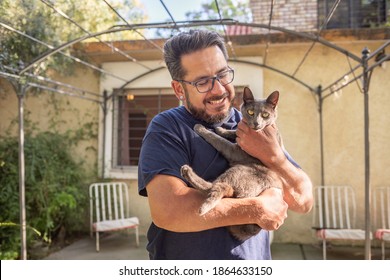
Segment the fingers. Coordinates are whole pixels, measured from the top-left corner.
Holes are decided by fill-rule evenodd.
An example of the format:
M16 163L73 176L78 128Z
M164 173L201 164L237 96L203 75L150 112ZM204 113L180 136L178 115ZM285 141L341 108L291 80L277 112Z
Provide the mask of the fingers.
M273 221L270 226L271 230L276 230L280 228L284 223L284 222L287 217L287 215L285 218L281 218L276 221Z
M243 142L243 141L247 141L255 136L253 135L256 134L256 131L252 129L248 126L246 122L242 121L238 124L236 132L237 141L239 144Z
M245 134L248 133L250 128L249 127L243 119L242 121L240 121L237 127L237 133L243 135L241 134Z
M271 137L272 137L272 136L277 134L278 130L275 124L271 124L273 125L266 126L263 130L263 133L268 136Z
M274 188L270 188L261 193L258 198L261 205L261 213L259 216L259 221L258 225L263 228L267 230L276 230L280 228L283 224L287 216L288 205L283 199L283 195L281 190Z
M248 135L250 133L250 129L248 125L243 121L240 121L237 127L236 134L236 141L238 145L242 148L244 140Z
M278 218L280 219L264 222L261 226L262 228L268 230L278 230L284 223L285 219L286 218L282 219Z
M279 229L284 223L284 222L287 218L287 214L285 215L283 216L285 217L281 217L280 220L275 222L275 230Z

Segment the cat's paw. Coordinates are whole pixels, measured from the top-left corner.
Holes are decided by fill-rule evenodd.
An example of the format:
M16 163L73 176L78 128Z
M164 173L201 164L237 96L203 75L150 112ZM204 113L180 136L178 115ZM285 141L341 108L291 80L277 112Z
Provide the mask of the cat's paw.
M224 128L220 127L216 127L215 130L216 134L227 139L235 140L236 136L236 130L228 130Z
M218 135L223 135L227 130L221 127L217 127L216 126L215 131Z
M203 132L207 131L207 130L203 125L199 124L195 124L194 129L195 132L197 132L197 134L202 135Z
M188 179L188 173L190 172L191 168L189 165L183 165L180 170L181 174L184 178Z
M224 128L220 127L216 127L215 130L216 134L217 134L222 137L232 141L235 141L236 137L236 130L228 130Z

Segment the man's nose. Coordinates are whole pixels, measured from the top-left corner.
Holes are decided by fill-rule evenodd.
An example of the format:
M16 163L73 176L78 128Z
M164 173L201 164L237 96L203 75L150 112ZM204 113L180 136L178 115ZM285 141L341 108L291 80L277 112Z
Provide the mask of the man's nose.
M221 94L221 93L225 92L225 90L224 86L222 86L218 79L214 78L216 79L213 79L212 89L210 91L211 93L216 94Z

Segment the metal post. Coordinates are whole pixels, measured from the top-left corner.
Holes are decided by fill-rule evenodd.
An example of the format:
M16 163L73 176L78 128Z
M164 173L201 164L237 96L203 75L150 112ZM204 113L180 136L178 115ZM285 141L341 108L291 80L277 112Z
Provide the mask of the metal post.
M107 104L107 100L108 100L107 96L107 92L105 89L103 92L104 103L103 101L103 140L102 146L103 144L102 151L102 157L101 176L104 180L105 176L105 160L106 142L106 126Z
M26 261L27 255L26 219L25 193L25 170L24 147L24 98L26 90L26 86L18 84L16 92L18 97L19 115L19 196L20 218L20 224L21 246L21 259Z
M317 89L317 92L319 104L319 108L320 136L320 146L321 166L321 185L324 186L325 184L324 165L324 146L323 141L324 143L323 136L323 106L322 91L322 87L320 84Z
M365 259L370 261L371 257L371 241L370 234L371 230L370 211L370 153L369 130L369 98L368 94L369 82L369 74L367 70L368 66L368 56L370 52L368 48L364 48L362 52L363 79L364 106L364 133L365 155Z
M319 114L320 136L320 141L321 173L321 186L325 186L324 163L324 146L323 125L323 104L322 91L322 87L323 86L319 85L316 92L318 96L319 108L318 106ZM322 187L321 192L321 199L322 211L325 211L325 197L324 190ZM326 240L323 240L323 258L325 261L326 257ZM322 218L323 220L323 224L326 229L327 225L328 227L326 219Z

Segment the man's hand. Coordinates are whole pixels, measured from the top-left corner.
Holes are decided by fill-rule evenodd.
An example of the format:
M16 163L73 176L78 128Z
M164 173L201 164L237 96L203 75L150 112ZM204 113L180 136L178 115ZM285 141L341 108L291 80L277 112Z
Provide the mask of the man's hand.
M287 217L287 211L288 207L287 203L283 199L283 194L281 189L275 188L270 188L261 193L259 197L255 198L258 200L260 209L257 213L258 225L262 228L266 230L277 230L284 222Z
M278 138L278 131L276 125L270 125L261 130L254 130L249 127L243 120L238 125L236 134L237 136L236 141L239 146L246 152L252 156L259 159L263 164L270 168L281 163L286 160L283 150L279 143Z

